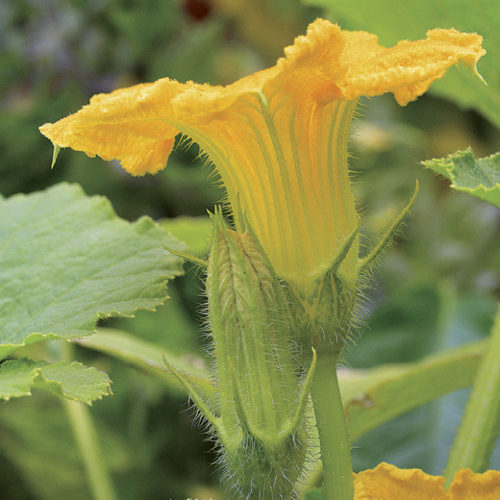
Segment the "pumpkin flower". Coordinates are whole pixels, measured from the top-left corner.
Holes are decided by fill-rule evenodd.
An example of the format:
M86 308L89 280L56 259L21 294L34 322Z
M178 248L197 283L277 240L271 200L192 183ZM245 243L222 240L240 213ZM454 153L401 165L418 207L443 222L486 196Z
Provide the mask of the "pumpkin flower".
M181 133L197 142L217 169L225 186L237 231L244 232L249 224L278 276L298 286L308 286L328 270L357 223L357 216L347 168L347 138L357 98L392 92L400 105L405 105L422 94L455 63L460 61L475 70L476 63L484 53L479 35L439 29L429 31L425 40L403 41L390 48L380 47L376 36L365 32L342 31L338 26L320 18L309 25L306 36L299 36L274 66L241 79L228 86L214 86L190 82L182 83L166 78L95 96L79 111L53 124L45 124L39 130L58 148L69 147L106 160L118 159L125 170L134 175L156 172L164 168L177 134ZM356 281L357 241L342 264L346 280Z
M425 473L419 469L400 469L388 463L382 463L372 470L367 470L355 475L355 491L354 500L394 500L398 499L413 500L494 500L500 498L500 471L491 470L484 473L475 473L468 469L462 469L456 473L448 491L444 488L445 478L441 476L433 476Z

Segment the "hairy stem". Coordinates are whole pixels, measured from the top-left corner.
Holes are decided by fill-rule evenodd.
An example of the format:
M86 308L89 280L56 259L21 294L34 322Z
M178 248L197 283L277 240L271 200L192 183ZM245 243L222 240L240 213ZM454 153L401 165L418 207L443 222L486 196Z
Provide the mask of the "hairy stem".
M350 447L336 371L337 365L337 357L329 354L318 353L317 365L311 389L311 394L319 437L321 456L323 467L323 486L322 490L324 500L353 500L353 490L352 466L350 454Z

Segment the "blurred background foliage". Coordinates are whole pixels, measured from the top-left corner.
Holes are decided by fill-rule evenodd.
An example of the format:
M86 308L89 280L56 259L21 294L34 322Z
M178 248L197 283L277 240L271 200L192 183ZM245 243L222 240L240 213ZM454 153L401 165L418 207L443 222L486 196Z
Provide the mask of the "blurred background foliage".
M88 194L106 194L120 216L131 220L148 213L192 245L199 256L207 252L211 230L203 215L225 196L211 170L199 160L197 146L178 146L167 168L154 177L132 178L118 165L66 150L61 152L56 168L50 171L51 145L38 131L38 126L75 111L96 93L165 76L222 85L272 64L282 51L322 10L289 0L0 0L0 194L37 191L61 181L79 182ZM448 182L423 169L418 162L472 146L477 158L500 150L500 137L494 125L478 112L460 108L452 102L428 95L402 109L389 96L363 100L353 127L351 167L360 211L364 216L364 242L367 247L406 202L417 178L422 188L403 235L387 253L365 295L361 325L345 355L345 364L356 368L416 360L429 353L483 337L490 331L498 288L499 213L488 204L448 189ZM80 348L78 358L110 373L114 395L96 403L92 410L120 499L218 498L212 444L204 439L203 430L192 424L193 413L183 396L110 358ZM37 393L33 397L0 404L0 499L86 499L91 497L62 406L57 399ZM374 430L356 444L353 453L355 469L373 467L383 459L403 467L419 467L430 473L441 473L468 391L460 391ZM207 357L207 339L203 332L202 273L186 265L187 275L169 286L170 300L155 313L142 312L133 319L108 321L105 326L122 329L164 346L179 355ZM346 29L362 29L355 16L346 16L342 10L339 20ZM500 468L500 453L497 445L492 466ZM335 20L335 0L328 1L330 18ZM379 27L385 14L382 10L373 13ZM412 33L407 36L423 37L425 33Z

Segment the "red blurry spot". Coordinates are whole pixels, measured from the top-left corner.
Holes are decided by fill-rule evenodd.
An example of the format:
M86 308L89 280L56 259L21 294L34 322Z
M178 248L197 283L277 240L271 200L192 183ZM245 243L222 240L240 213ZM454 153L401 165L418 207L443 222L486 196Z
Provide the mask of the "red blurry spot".
M184 5L184 9L187 14L195 20L200 21L206 18L210 14L212 10L212 6L210 0L185 0Z

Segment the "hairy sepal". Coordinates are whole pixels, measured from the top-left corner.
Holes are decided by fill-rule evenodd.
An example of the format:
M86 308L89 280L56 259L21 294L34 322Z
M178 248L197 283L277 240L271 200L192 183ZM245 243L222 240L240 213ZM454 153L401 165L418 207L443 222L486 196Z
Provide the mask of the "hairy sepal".
M302 358L308 359L311 346L321 354L328 353L338 354L349 338L357 296L357 277L345 276L343 265L354 245L357 241L360 225L359 220L357 224L341 246L330 267L314 284L307 289L291 286L287 289L295 326L294 334L303 354Z

